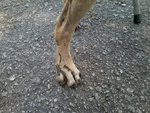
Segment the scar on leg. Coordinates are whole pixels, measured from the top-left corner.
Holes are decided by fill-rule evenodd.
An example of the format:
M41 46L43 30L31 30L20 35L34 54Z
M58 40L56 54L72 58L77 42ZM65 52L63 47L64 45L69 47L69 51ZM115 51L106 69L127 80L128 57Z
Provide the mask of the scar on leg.
M59 56L60 58L59 63L61 63L62 59L61 54L59 52Z

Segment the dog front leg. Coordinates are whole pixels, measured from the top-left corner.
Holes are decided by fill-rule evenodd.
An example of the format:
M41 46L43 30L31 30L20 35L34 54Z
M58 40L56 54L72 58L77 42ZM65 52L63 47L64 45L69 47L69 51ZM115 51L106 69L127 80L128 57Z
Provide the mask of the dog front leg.
M70 43L72 35L76 27L80 20L86 13L90 8L92 5L96 0L64 0L64 6L62 11L60 15L58 16L56 24L54 33L57 46L56 47L56 66L59 74L60 75L56 78L59 83L63 84L67 83L68 86L71 86L79 82L80 78L79 73L80 75L80 72L75 65L72 59L70 52Z

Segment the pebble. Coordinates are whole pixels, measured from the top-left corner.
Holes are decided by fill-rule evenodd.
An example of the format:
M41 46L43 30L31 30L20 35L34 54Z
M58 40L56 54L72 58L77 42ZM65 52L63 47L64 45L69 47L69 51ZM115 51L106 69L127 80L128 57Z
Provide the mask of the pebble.
M1 93L1 96L5 97L6 95L7 97L8 92L4 91Z
M124 15L120 15L120 17L124 19L126 17Z
M3 54L4 59L5 58L7 57L6 52L3 53Z
M119 73L116 69L115 71L115 74L118 75L119 75Z
M99 86L97 86L96 88L96 92L97 90L100 94L102 92L102 88Z
M105 56L107 53L107 51L105 50L102 52Z
M137 113L141 113L143 112L139 109L137 109L136 111Z
M135 108L130 105L129 104L128 108L131 112L135 113Z
M95 76L95 73L92 73L92 76Z
M49 12L50 11L54 8L50 7L52 8L49 8Z
M25 111L21 111L21 113L27 113Z
M121 6L124 7L127 5L124 3L122 3Z
M16 81L14 84L15 86L19 85Z
M123 70L119 68L118 71L119 69L120 73L123 73Z
M113 14L113 16L117 17L119 15L117 14Z
M93 101L94 99L95 98L91 97L87 99L90 101Z
M133 93L134 90L130 88L127 88L127 92L132 93Z
M56 98L55 97L54 102L57 102L59 100Z
M118 112L119 113L123 113L123 111L119 109Z
M111 70L111 73L114 73L114 70Z
M56 109L60 108L56 105L53 107Z
M44 5L47 6L48 6L48 2L45 2Z
M121 80L120 77L117 77L117 80L120 81Z
M9 79L10 81L14 81L15 79L15 75L13 75L9 77Z
M27 4L25 4L26 7L30 7L29 6L28 2Z
M98 93L95 93L95 98L98 102L99 99L99 97Z
M38 77L34 77L32 80L33 83L40 83L41 81L42 80Z
M145 100L144 96L140 96L141 101L142 100Z
M48 90L51 88L49 83L47 87L48 87Z
M95 89L93 87L89 86L89 89L91 90Z
M73 107L75 107L75 105L74 104L70 102L70 104L69 105Z
M103 1L101 0L97 0L98 3L101 3Z
M132 99L130 96L126 95L125 94L125 98L130 102Z

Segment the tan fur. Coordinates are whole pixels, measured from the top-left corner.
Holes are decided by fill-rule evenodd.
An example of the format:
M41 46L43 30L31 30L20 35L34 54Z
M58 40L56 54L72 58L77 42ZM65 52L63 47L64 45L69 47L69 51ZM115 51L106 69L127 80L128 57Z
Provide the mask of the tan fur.
M63 0L64 6L60 15L58 16L55 28L54 35L56 42L57 46L56 47L56 65L58 72L59 76L55 79L62 84L65 84L67 81L67 85L70 86L71 86L79 82L80 78L79 73L80 75L80 72L75 65L72 59L70 52L70 43L72 35L76 27L80 20L86 13L90 8L92 5L92 4L96 2L96 0Z

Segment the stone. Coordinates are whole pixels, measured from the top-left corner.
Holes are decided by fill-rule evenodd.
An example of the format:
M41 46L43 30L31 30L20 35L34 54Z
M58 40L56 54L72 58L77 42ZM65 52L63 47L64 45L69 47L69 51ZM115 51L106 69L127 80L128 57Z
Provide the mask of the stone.
M133 93L134 90L130 88L127 88L127 92L132 93Z
M102 92L102 88L99 86L97 86L96 89L97 92L101 93Z
M90 101L93 101L94 99L95 98L91 97L87 99Z
M1 96L5 97L6 95L7 97L8 92L4 91L1 93Z
M13 75L9 77L9 79L10 81L14 81L15 79L15 75Z
M122 3L121 6L124 7L127 5L124 3Z
M40 83L41 81L42 80L38 77L34 77L32 80L33 83Z

